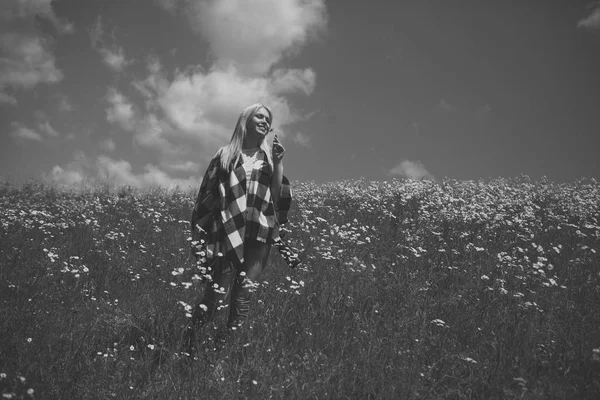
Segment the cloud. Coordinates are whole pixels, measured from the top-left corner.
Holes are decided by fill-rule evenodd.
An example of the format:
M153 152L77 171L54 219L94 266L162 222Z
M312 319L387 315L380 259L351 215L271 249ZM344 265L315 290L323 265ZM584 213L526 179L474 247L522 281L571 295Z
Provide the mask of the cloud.
M273 91L273 87L282 83L274 84L280 78L266 77L251 77L240 75L233 66L225 70L216 68L206 72L197 69L176 73L172 81L167 80L157 60L153 59L149 66L149 76L144 80L135 82L134 86L146 101L146 109L148 113L137 132L136 139L139 143L155 148L159 147L164 148L166 141L199 145L213 149L226 143L230 138L238 115L245 106L261 101L274 111L274 126L280 135L285 136L285 127L300 118L291 108L285 97ZM287 92L293 92L292 88L288 88Z
M140 187L173 187L177 186L184 188L199 186L198 178L191 177L186 179L175 179L154 165L148 164L144 167L144 172L136 175L132 170L131 164L124 160L115 160L109 157L102 155L97 158L96 164L98 171L100 177L119 186L124 185L128 185Z
M47 175L45 179L48 179L59 185L72 186L76 186L81 185L84 181L86 177L81 171L74 170L70 169L65 170L65 169L57 165L52 168L49 178Z
M0 4L0 19L8 24L16 20L32 20L37 17L47 21L55 28L58 33L62 34L74 32L74 26L68 21L58 18L51 7L52 0L3 0Z
M75 186L97 182L107 182L116 186L133 186L142 188L159 187L171 188L177 186L183 189L200 186L200 178L191 176L187 178L174 178L156 166L147 164L140 173L135 173L130 163L125 160L119 160L103 155L96 157L95 162L90 161L83 152L78 151L71 162L64 166L55 165L44 178L58 184Z
M55 131L48 121L44 121L38 125L39 130L47 135L51 137L58 137L61 135L56 131Z
M11 125L12 130L10 135L17 140L24 140L43 141L42 135L38 132L34 130L29 128L23 124L18 122L12 122Z
M73 160L64 167L56 165L53 167L49 175L44 176L45 179L61 185L72 186L78 186L91 181L89 177L92 171L93 167L91 163L83 151L79 150L73 154Z
M114 141L110 138L107 139L101 142L101 148L107 151L111 152L115 150L116 149L116 145Z
M3 103L9 104L13 106L15 106L17 105L17 101L15 97L11 95L4 93L0 92L0 104Z
M0 90L4 90L7 86L18 88L30 89L40 83L54 83L58 82L63 78L63 74L55 65L55 59L53 55L49 50L49 41L36 36L26 36L14 33L5 33L0 36L0 50L2 50L3 56L0 60Z
M176 11L179 0L155 0L155 3L159 6L168 11L171 13L173 13Z
M444 99L440 99L440 101L437 106L438 109L446 111L454 111L457 109L456 106L453 105L449 103L445 100Z
M325 29L327 18L324 0L257 0L250 2L246 0L223 0L219 1L201 0L188 0L183 2L186 14L193 29L200 33L207 39L214 56L216 65L222 68L234 66L242 73L247 74L261 75L266 73L287 54L295 54L310 39Z
M251 2L236 0L155 0L155 4L174 14L178 11L184 12L192 28L207 40L213 56L212 64L207 68L196 66L166 74L158 57L150 57L147 62L147 77L132 82L137 93L127 97L115 88L109 88L106 98L107 103L106 116L108 122L131 134L134 145L154 152L158 159L156 165L147 164L140 172L127 160L119 160L103 155L98 157L88 176L101 176L118 184L142 186L179 184L183 186L199 184L201 169L218 148L229 141L239 114L246 106L258 102L266 104L273 110L275 131L284 139L291 124L303 118L290 104L286 97L289 93L309 95L315 90L316 74L312 69L272 68L285 57L297 53L308 41L325 28L326 17L324 0L258 0ZM99 17L90 34L92 46L105 55L100 49L120 49L104 45L105 36L103 22ZM310 145L309 137L298 133L290 138L301 145ZM80 170L59 165L60 173L76 172L72 176L79 176ZM112 51L114 60L126 59L117 51ZM104 149L110 151L111 146L104 142ZM114 61L114 70L121 62Z
M113 44L109 46L105 44L105 36L102 20L99 15L95 24L90 31L90 38L92 43L92 47L101 55L104 63L111 69L116 72L120 72L131 62L126 59L124 49L120 46ZM113 35L113 42L115 41L114 34Z
M420 161L413 161L405 160L400 163L388 171L390 175L413 179L433 179L433 175L428 171Z
M590 30L595 29L600 29L600 3L597 3L595 7L592 11L587 17L583 18L577 23L577 27L588 29Z
M311 147L311 138L305 134L301 132L297 132L292 138L293 141L300 146L308 148L309 147Z
M297 69L278 69L274 71L271 76L270 87L270 91L274 94L281 94L292 93L300 91L306 95L310 95L314 91L316 78L315 72L312 69L308 68L303 70Z
M57 96L58 100L57 106L60 111L65 112L69 112L74 110L73 106L70 101L67 95L60 93L59 93L55 96Z
M128 99L114 88L109 88L106 100L110 105L106 111L106 117L108 122L118 124L124 131L131 131L135 130L136 124L136 117L133 105Z
M55 58L51 49L54 39L42 33L37 27L36 20L46 21L53 27L58 34L73 33L74 29L72 24L57 17L51 6L51 0L3 0L0 4L0 61L0 102L16 105L16 98L11 94L6 93L7 87L13 90L24 89L31 89L40 83L53 84L63 79L63 73L55 66Z

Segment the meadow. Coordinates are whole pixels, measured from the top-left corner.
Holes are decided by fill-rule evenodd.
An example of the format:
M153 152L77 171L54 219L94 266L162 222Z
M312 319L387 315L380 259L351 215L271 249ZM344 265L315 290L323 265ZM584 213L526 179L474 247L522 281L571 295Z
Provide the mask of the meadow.
M189 220L195 190L140 190L99 185L74 191L38 182L22 184L0 183L0 392L5 399L531 399L600 399L600 184L592 179L563 184L523 177L485 181L347 181L323 184L294 183L295 197L286 234L304 262L292 270L274 250L253 299L250 317L244 329L224 348L214 344L225 326L225 311L203 329L203 345L193 362L182 354L182 330L189 319L189 310L202 295L204 285L190 254Z

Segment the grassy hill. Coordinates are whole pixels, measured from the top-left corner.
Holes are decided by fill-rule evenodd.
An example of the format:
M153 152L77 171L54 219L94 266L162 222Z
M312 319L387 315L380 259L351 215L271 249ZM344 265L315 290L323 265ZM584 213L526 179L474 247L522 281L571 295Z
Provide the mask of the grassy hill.
M297 183L287 236L305 262L292 271L274 250L253 301L250 318L243 331L224 349L216 348L214 339L224 328L225 313L204 328L204 346L193 363L182 357L182 331L189 309L204 291L190 254L189 216L195 192L98 188L70 191L36 183L22 185L0 184L0 391L5 398L72 399L142 398L173 399L225 398L288 399L600 399L600 184L593 180L560 185L521 177L484 182L428 181Z

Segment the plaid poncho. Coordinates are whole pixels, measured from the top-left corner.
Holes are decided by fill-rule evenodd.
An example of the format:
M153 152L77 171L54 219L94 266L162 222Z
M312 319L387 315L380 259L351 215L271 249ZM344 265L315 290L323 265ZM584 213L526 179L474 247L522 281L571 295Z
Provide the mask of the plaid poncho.
M240 159L235 168L229 173L221 168L220 158L218 154L211 160L202 182L192 214L192 236L194 240L205 239L209 261L222 254L238 267L242 265L244 260L244 239L251 239L271 244L281 244L279 233L279 225L287 222L287 214L291 205L292 195L289 181L284 175L278 204L274 204L270 187L271 183L272 170L263 151L259 150L258 158L262 158L262 162L256 162L249 181L246 180L246 174Z

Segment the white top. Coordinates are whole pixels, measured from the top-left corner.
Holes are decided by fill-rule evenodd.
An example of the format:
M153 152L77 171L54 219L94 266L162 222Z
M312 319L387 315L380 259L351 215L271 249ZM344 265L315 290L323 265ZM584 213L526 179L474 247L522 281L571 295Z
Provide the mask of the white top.
M244 169L246 174L247 185L250 180L251 174L253 169L256 162L259 149L258 147L251 149L242 149L241 155Z

